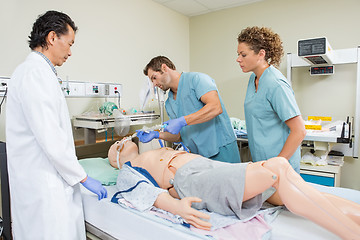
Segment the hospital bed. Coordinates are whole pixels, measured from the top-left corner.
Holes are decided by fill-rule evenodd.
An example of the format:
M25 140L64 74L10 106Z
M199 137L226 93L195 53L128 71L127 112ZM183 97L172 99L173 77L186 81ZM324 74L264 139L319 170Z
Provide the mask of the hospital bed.
M108 240L122 239L126 240L139 239L152 239L156 240L161 239L177 239L181 240L186 239L191 239L195 240L204 239L212 239L190 232L189 229L179 225L175 227L171 224L167 225L163 223L151 220L133 212L123 208L118 205L111 202L109 198L99 202L96 197L88 191L82 188L82 193L86 226L87 231L101 239ZM295 215L284 209L270 225L272 229L270 238L263 238L274 240L284 240L299 239L335 240L340 238L310 221ZM111 198L112 194L116 192L116 186L106 187Z
M115 185L106 187L108 191L108 198L98 201L96 196L82 187L82 192L86 226L87 231L101 239L107 239L111 240L118 239L213 239L189 231L189 229L178 224L171 224L166 221L155 221L144 216L135 210L131 211L111 202L111 198L117 190ZM264 235L264 239L278 240L305 239L333 240L340 238L325 229L306 219L296 215L283 208L275 219L270 224L272 233ZM105 157L112 142L93 145L88 145L77 147L77 154L79 159L86 157ZM317 189L349 199L360 204L360 191L336 187L327 187L313 184ZM100 150L103 146L103 151Z
M117 191L115 185L105 187L108 189L108 198L98 201L96 196L82 187L83 205L84 209L86 229L89 234L89 239L102 239L106 240L125 239L191 239L213 239L193 232L179 224L175 224L163 219L150 217L145 217L136 210L130 210L110 201L113 194ZM295 215L284 209L269 225L272 227L271 234L264 235L264 239L278 240L305 239L322 239L326 240L339 239L338 237L328 231L306 219ZM2 183L1 187L2 193L3 226L4 226L3 236L5 240L11 239L10 208L7 176L6 157L6 149L4 143L0 143L1 177ZM81 146L76 148L77 155L79 159L85 159L97 157L103 158L107 156L107 152L109 148L114 141ZM319 190L324 191L347 198L355 202L360 203L360 192L353 190L334 187L326 187L315 185Z

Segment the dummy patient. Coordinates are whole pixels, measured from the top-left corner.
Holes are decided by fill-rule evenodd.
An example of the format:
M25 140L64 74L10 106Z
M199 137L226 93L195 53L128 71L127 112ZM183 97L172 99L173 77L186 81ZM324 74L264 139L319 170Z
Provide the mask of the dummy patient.
M137 145L125 137L111 146L108 153L110 164L116 168L120 168L117 185L119 189L127 193L131 191L133 195L128 200L134 204L146 194L146 204L142 202L138 205L147 204L159 208L180 216L190 224L201 229L210 230L211 225L207 220L210 216L197 210L204 209L224 215L235 215L240 219L255 216L265 200L274 205L284 205L292 212L311 220L344 239L360 239L360 205L353 202L333 195L320 192L308 184L294 171L285 158L277 157L265 161L253 163L227 163L210 160L199 155L180 151L176 151L170 148L163 148L149 151L139 154ZM150 181L132 179L135 174ZM149 183L153 183L156 187Z

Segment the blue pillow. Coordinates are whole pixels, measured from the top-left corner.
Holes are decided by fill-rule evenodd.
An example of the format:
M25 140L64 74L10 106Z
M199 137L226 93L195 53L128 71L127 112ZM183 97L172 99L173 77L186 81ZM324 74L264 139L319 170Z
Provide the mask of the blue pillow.
M78 160L88 175L89 176L100 181L103 185L107 185L107 186L116 184L118 173L118 169L112 167L109 162L108 158L88 158L84 159Z

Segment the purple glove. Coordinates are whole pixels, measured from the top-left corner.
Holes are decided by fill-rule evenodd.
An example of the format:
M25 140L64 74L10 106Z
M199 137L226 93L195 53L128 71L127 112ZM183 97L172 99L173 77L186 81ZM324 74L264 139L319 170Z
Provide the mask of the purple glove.
M168 124L167 125L164 129L164 131L166 131L172 134L178 134L183 127L187 125L186 121L183 115L182 117L175 119L164 122L164 124Z
M159 138L159 132L157 131L145 131L137 130L137 137L138 137L140 142L147 143L154 139L155 138Z
M102 186L101 182L88 176L87 177L86 181L81 183L82 185L90 191L98 195L98 200L100 200L104 198L107 198L107 189Z

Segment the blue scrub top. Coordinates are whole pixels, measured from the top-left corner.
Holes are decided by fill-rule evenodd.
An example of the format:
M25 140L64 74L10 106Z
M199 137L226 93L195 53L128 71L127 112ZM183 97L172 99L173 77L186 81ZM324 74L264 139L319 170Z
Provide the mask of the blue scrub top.
M198 124L185 126L180 132L182 140L192 153L199 154L206 157L210 157L215 155L219 152L219 148L236 141L235 135L232 128L231 123L220 96L219 97L223 112L216 117L206 122ZM194 72L183 72L180 78L178 87L176 100L174 100L174 96L172 91L169 91L168 98L165 105L168 116L173 119L188 115L197 111L204 107L205 104L199 99L206 93L213 90L218 91L214 80L206 74Z
M259 80L258 91L255 91L255 74L253 73L249 80L246 96L244 104L246 125L250 150L253 161L260 161L275 157L280 153L289 134L290 130L285 123L285 121L301 114L296 102L293 90L287 80L279 70L271 66L264 71ZM299 146L294 154L290 159L290 163L295 170L299 172L301 155Z

